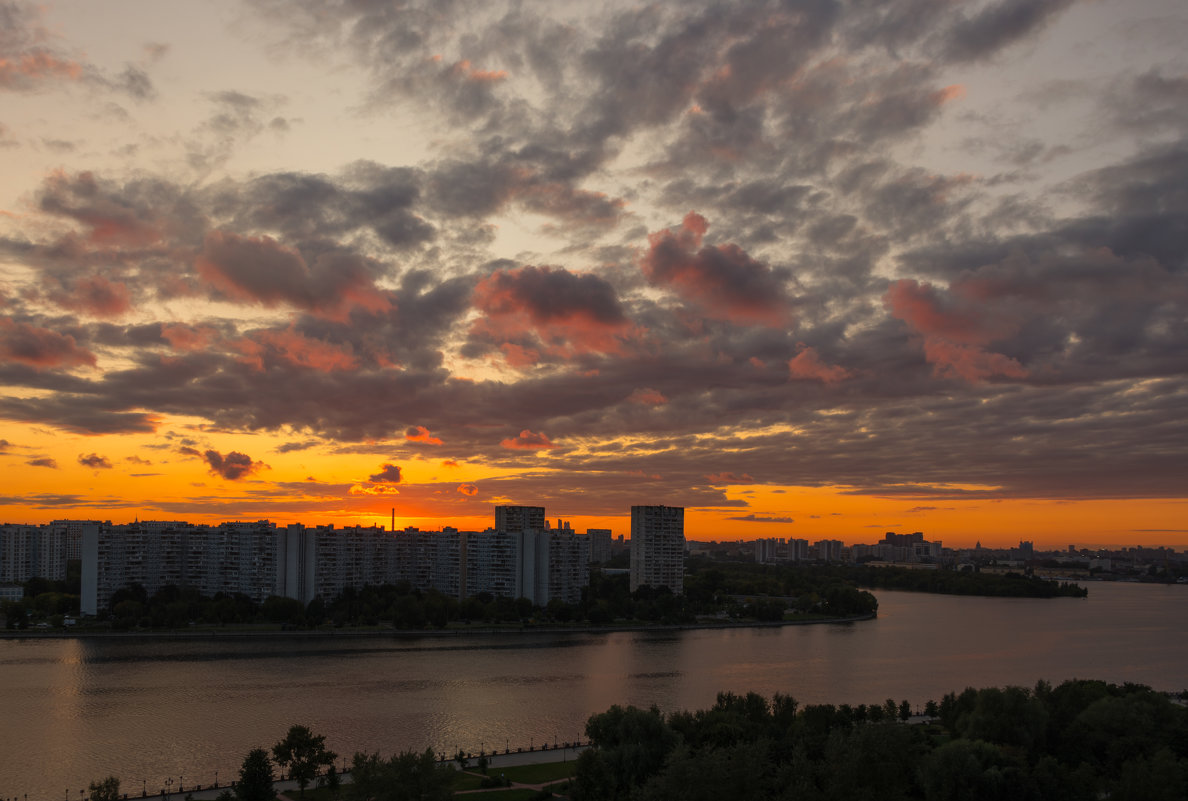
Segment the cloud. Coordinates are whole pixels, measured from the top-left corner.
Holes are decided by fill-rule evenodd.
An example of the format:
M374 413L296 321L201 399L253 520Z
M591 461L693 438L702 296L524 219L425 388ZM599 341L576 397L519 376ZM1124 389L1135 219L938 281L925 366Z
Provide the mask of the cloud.
M84 65L60 53L53 47L52 37L40 19L45 10L30 3L10 1L0 4L0 90L15 91L29 91L60 82L74 82L84 77L86 70Z
M312 439L299 442L287 442L280 445L276 450L279 453L287 453L307 450L321 444L319 440Z
M209 449L201 454L209 466L210 472L228 480L238 480L268 467L261 462L254 461L246 454L236 451L232 451L225 455L213 449ZM190 448L182 451L189 452Z
M410 426L405 432L405 440L412 442L416 442L429 445L442 445L443 441L438 437L433 436L430 431L425 426Z
M884 297L884 302L894 316L906 322L923 336L924 355L938 376L959 377L971 382L978 382L996 376L1019 379L1027 377L1030 372L1014 358L986 350L983 346L1013 334L1019 325L1010 312L979 304L961 296L961 284L947 302L933 286L910 279L901 279L891 285Z
M49 294L50 299L63 308L73 311L100 317L118 317L130 311L132 307L131 292L125 284L113 282L100 274L82 278Z
M384 463L379 473L369 476L369 482L391 484L400 483L401 479L401 469L396 465L389 463Z
M947 58L962 61L986 58L994 55L1004 48L1034 34L1052 21L1059 13L1072 4L1075 0L1001 0L984 6L976 13L957 22L947 34L947 43L944 54Z
M801 379L813 379L818 380L827 385L834 385L850 377L851 373L844 368L836 365L827 365L821 361L815 349L811 347L804 347L794 358L788 361L789 372L792 378Z
M390 300L375 286L369 262L354 255L329 253L321 255L311 264L296 249L283 245L270 237L248 237L229 232L214 231L207 235L203 248L196 261L196 271L217 291L230 299L272 307L284 303L305 310L337 316L344 314L353 306L375 312L385 311L391 307Z
M677 230L665 230L649 235L649 250L641 262L641 268L652 285L669 287L714 317L744 324L757 323L782 328L791 322L791 303L786 294L784 276L750 257L742 248L732 244L702 247L702 240L709 227L704 217L690 211Z
M710 484L733 484L754 483L753 477L745 472L740 475L730 472L719 473L706 475L705 478Z
M544 354L565 358L584 353L618 353L623 351L629 324L614 289L607 281L593 274L576 274L561 268L527 266L520 268L498 270L479 281L474 290L474 307L483 314L471 328L470 339L501 346L510 363L516 365L535 362Z
M760 516L753 514L749 514L744 516L734 516L728 517L725 519L740 521L766 523L775 523L790 524L796 522L792 517L771 516Z
M11 361L23 363L38 369L47 368L86 366L95 366L97 361L95 355L77 344L74 337L8 318L0 318L0 362Z
M26 463L31 466L41 467L45 467L53 469L57 469L58 467L56 460L50 457L39 457L37 458L29 459Z
M78 464L94 469L112 469L112 464L108 458L95 453L85 455L80 454L78 457Z
M472 484L462 484L457 487L457 492L463 495L470 497L476 496L478 493L478 489L476 485Z
M627 402L635 404L651 406L663 405L668 403L668 399L660 392L654 389L648 388L635 388L627 399Z
M518 436L501 440L502 448L517 450L533 450L552 449L558 447L543 433L535 433L528 429L524 429Z

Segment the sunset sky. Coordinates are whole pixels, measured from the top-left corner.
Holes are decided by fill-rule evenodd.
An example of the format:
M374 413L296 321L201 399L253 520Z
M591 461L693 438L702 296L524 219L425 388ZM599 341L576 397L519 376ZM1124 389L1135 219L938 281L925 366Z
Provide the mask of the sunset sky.
M189 3L0 1L0 522L42 522L57 518L226 520L385 525L485 528L497 503L544 505L550 518L627 533L631 504L685 505L689 538L826 537L873 543L886 531L920 531L947 544L1188 544L1188 6L1181 0L898 0L636 3L259 0Z

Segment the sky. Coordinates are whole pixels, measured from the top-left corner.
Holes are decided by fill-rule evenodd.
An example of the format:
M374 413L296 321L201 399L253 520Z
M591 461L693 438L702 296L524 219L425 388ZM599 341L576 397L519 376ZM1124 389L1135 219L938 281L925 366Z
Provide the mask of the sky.
M1188 7L1180 0L881 0L715 3L214 0L198 3L0 1L0 521L33 523L64 518L358 524L485 529L497 503L544 505L550 518L627 535L632 504L684 505L690 539L834 538L857 544L916 530L947 545L1188 544Z

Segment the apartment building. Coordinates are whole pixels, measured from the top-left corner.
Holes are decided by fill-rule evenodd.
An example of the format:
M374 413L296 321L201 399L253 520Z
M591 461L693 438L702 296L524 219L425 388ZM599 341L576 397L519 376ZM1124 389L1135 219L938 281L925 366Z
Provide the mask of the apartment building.
M682 594L683 588L685 540L683 530L684 508L665 506L631 506L630 587L632 592L645 585L655 588L667 587L675 594Z

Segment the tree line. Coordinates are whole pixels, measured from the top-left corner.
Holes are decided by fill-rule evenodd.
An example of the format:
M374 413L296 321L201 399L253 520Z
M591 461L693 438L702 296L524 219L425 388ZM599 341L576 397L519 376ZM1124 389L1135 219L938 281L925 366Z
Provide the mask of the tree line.
M326 748L324 735L318 735L306 726L295 725L269 750L255 747L244 757L236 780L217 797L217 801L274 801L277 795L274 785L280 778L297 781L300 798L304 798L306 789L312 784L327 788L334 799L344 794L351 801L448 801L452 796L453 768L438 762L432 750L419 753L408 751L384 759L377 754L356 753L353 757L349 784L344 785L335 764L338 755ZM90 784L89 801L121 801L119 778L110 776Z
M848 617L875 613L878 600L843 578L806 571L798 575L794 588L779 584L781 597L746 598L759 584L745 572L724 569L707 560L691 560L682 595L645 586L630 592L628 575L593 571L578 603L568 604L555 599L540 607L528 600L482 593L460 600L431 589L422 591L405 582L357 588L349 587L333 599L316 598L307 604L292 598L272 596L260 603L241 593L220 593L208 598L192 587L167 585L150 594L142 585L132 584L115 592L96 622L113 630L186 628L192 626L267 626L298 630L325 627L389 627L401 630L416 630L468 623L492 625L511 624L580 625L642 624L692 624L701 619L779 621L789 616ZM78 597L37 580L38 595L21 603L9 603L5 609L10 629L28 625L30 608L58 614L57 626L62 615L78 612Z
M1076 680L1054 687L1042 681L1033 689L1017 687L969 689L928 704L931 723L905 725L912 712L907 702L866 705L799 705L792 697L720 694L713 708L673 713L616 706L590 719L585 730L594 746L580 756L571 795L574 801L718 801L723 798L831 801L845 799L899 801L1097 801L1103 797L1118 801L1181 801L1188 796L1188 708L1145 686Z

